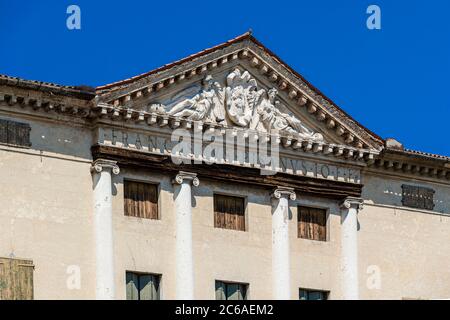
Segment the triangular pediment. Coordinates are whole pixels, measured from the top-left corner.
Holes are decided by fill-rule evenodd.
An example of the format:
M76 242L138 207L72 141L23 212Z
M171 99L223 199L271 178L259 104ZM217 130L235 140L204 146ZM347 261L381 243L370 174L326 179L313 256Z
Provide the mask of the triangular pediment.
M382 139L360 125L264 47L250 35L246 34L231 41L134 78L97 88L98 103L110 105L116 108L137 110L145 113L204 122L226 127L233 127L270 133L279 132L283 136L291 136L295 139L349 146L356 149L379 150L382 146Z

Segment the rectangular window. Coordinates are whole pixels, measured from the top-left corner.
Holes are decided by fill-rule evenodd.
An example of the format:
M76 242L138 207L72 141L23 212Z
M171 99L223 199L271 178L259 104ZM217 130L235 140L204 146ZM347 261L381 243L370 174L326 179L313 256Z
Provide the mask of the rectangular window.
M127 271L126 274L126 296L127 300L160 300L160 285L161 275L131 272Z
M329 292L327 291L317 290L303 289L299 289L299 299L302 300L327 300L328 298Z
M435 205L434 204L434 197L435 191L430 188L417 186L407 185L402 185L402 202L403 206L405 206L420 209L433 210Z
M124 180L124 209L125 215L134 217L150 219L159 219L158 210L158 186L154 184L132 181Z
M325 209L312 208L308 207L300 206L298 208L298 237L300 238L321 241L326 241L326 227L327 213Z
M248 284L231 282L215 281L216 291L216 300L247 300Z
M0 143L2 143L20 146L24 146L28 147L31 146L30 138L30 134L31 128L29 124L23 123L2 119L0 119Z
M214 226L217 228L222 228L243 231L245 231L245 198L215 194L214 197Z
M33 300L33 274L34 268L33 261L29 260L25 260L5 258L0 258L0 300Z

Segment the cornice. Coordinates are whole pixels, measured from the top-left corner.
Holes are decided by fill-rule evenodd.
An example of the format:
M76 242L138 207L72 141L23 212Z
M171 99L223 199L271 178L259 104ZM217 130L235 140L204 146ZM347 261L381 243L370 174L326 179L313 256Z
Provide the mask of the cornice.
M64 96L49 92L43 92L36 90L29 90L22 88L17 88L6 86L0 86L0 105L3 104L12 108L16 108L29 111L38 115L41 115L53 113L69 115L69 116L86 118L92 115L91 108L92 104L92 100L86 100Z
M92 88L80 86L65 86L52 83L24 79L0 74L0 86L3 85L30 90L34 90L42 92L45 92L62 96L73 97L78 99L87 100L92 100L95 96L94 89Z
M304 139L297 135L281 133L269 135L268 133L228 126L221 124L199 121L193 121L185 118L159 114L119 107L115 107L102 103L92 109L97 113L97 120L111 120L119 123L125 121L129 124L133 123L150 127L156 129L163 129L168 128L172 130L182 128L192 132L196 130L204 132L208 131L217 135L224 135L228 131L233 131L236 135L240 133L247 139L264 139L269 143L275 143L285 148L291 149L295 151L301 151L319 155L331 156L341 159L352 160L362 162L369 162L373 161L379 152L375 150L365 149L361 149L351 146Z
M405 150L384 149L375 159L373 162L368 163L367 171L381 172L384 174L391 175L395 174L401 176L412 175L420 179L427 179L450 180L450 159L442 156L434 156L423 154L419 154Z

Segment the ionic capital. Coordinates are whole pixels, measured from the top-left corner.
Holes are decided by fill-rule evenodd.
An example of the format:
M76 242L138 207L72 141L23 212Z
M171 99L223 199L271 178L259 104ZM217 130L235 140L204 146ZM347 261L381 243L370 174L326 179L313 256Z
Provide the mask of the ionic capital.
M349 209L352 208L356 208L358 211L363 209L363 199L361 198L351 197L347 197L341 204L341 208Z
M116 175L120 174L120 170L118 166L116 161L109 160L103 159L98 159L93 162L93 163L91 167L91 172L101 173L104 169L111 169L112 173Z
M177 184L188 183L192 182L192 185L196 187L199 186L199 180L197 176L197 174L188 172L180 171L173 180L172 183Z
M296 195L294 190L293 188L285 187L279 187L273 191L272 196L273 197L277 199L279 199L283 197L289 198L290 200L294 200L296 199Z

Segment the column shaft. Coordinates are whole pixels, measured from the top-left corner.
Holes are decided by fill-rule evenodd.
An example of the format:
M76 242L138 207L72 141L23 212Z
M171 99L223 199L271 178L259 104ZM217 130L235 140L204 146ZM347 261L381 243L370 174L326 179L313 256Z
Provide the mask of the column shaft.
M112 173L119 174L119 169L115 162L104 160L96 160L93 165L92 169L94 182L94 216L95 238L96 270L96 298L100 300L115 299L114 270L113 239L112 208Z
M358 255L357 219L358 210L362 207L362 200L357 198L347 198L342 205L341 228L341 274L342 280L343 300L355 300L359 299L359 290Z
M279 188L274 191L273 198L272 211L272 262L273 284L273 297L277 300L286 300L291 299L290 266L289 226L289 198L295 201L295 194L291 188Z
M176 229L176 300L183 300L194 299L194 269L193 256L192 233L192 184L198 187L199 181L195 174L180 172L174 180L175 192L175 207Z

